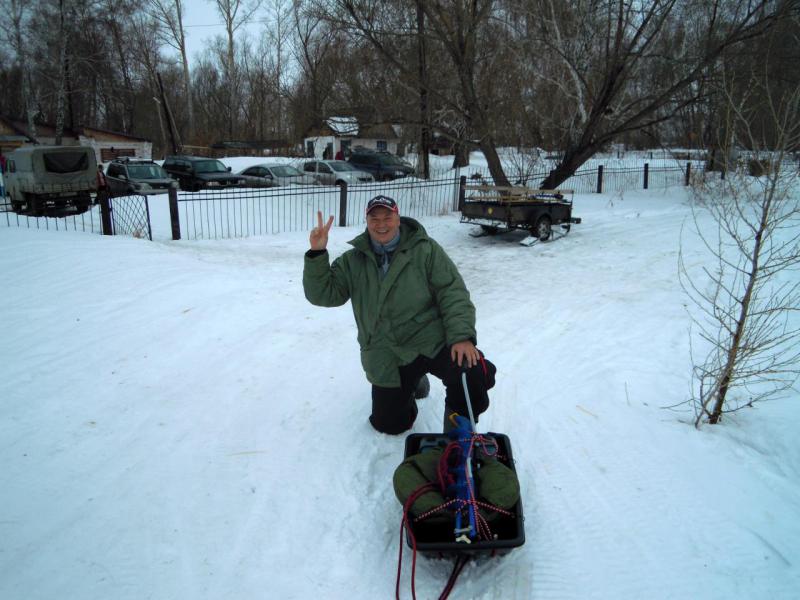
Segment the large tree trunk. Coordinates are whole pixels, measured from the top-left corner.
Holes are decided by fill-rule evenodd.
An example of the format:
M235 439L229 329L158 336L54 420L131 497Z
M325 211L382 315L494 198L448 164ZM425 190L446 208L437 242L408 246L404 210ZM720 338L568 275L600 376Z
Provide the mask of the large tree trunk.
M599 148L591 144L583 144L568 148L560 162L558 164L540 184L540 189L557 189L561 184L572 176L578 169L582 165L597 152Z
M430 149L430 138L427 79L424 12L421 4L422 0L417 0L416 4L417 12L418 61L419 77L420 117L421 124L419 141L417 174L424 179L430 179L429 153Z
M481 149L487 162L487 165L496 185L501 186L510 186L509 181L505 173L494 143L495 142L488 136L481 139L479 146Z

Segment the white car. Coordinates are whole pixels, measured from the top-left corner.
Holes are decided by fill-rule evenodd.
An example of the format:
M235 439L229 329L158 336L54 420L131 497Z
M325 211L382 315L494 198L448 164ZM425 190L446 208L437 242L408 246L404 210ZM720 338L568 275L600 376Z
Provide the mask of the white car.
M318 160L314 161L306 161L303 165L304 172L315 177L322 183L328 185L339 185L342 183L353 184L374 182L374 177L369 173L356 169L347 162L339 160Z
M291 165L283 164L259 164L247 168L237 173L245 181L244 185L247 187L271 187L293 185L319 185L320 183L315 177L303 173Z

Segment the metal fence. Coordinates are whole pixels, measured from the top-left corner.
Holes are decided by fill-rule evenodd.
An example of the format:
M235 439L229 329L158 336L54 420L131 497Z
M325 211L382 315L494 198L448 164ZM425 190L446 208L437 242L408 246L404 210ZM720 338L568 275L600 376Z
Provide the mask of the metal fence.
M321 211L326 214L333 214L338 206L340 193L337 187L315 187L314 192L302 187L288 186L273 188L232 188L224 190L213 190L207 189L196 192L176 192L176 197L180 231L180 237L191 239L212 239L229 238L307 230L315 226L316 211ZM175 215L173 210L172 219L175 232Z
M404 215L415 217L437 216L457 210L461 177L465 178L467 183L493 185L494 181L487 168L471 167L449 171L436 179L425 180L409 179L348 186L293 186L270 188L207 189L196 192L170 192L170 217L173 239L220 239L309 230L316 226L316 212L333 215L340 226L354 226L365 222L365 206L369 199L379 194L386 194L397 200ZM109 199L107 212L94 205L83 214L60 217L29 217L11 212L9 206L0 206L0 227L24 227L51 230L80 231L152 238L149 203L147 196L127 196ZM614 167L595 166L578 171L560 186L580 194L673 186L688 182L689 166L683 167L678 164L653 166L646 164L632 169L613 162ZM514 184L538 187L549 173L539 172L512 179Z
M144 195L130 195L109 199L111 230L111 235L125 235L152 240L152 233L148 197Z
M102 226L99 207L95 206L91 207L87 211L80 214L60 216L44 216L36 217L14 213L9 204L0 205L0 227L37 229L51 231L75 231L102 234Z
M676 163L672 165L654 167L646 163L636 166L615 166L611 167L600 165L576 171L570 178L560 184L560 188L573 190L577 193L595 193L625 191L637 189L658 189L685 183L685 167ZM512 184L537 188L549 175L549 171L539 171L524 174L520 176L509 175ZM467 177L468 183L496 184L487 167L469 167L461 170L461 174Z
M148 200L146 196L134 195L107 199L108 204L104 206L102 201L98 204L90 206L88 210L79 214L54 214L46 216L31 216L14 212L9 204L0 204L0 227L36 229L51 231L72 231L111 235L128 235L152 240L152 236Z
M409 181L405 180L347 186L290 186L270 188L232 188L224 190L202 190L198 192L173 192L171 215L174 239L215 239L309 230L316 226L316 212L334 216L339 226L354 225L365 222L365 207L369 199L379 194L391 195L400 205L404 215L413 217L434 216L448 213L457 209L459 178L451 176L445 179Z

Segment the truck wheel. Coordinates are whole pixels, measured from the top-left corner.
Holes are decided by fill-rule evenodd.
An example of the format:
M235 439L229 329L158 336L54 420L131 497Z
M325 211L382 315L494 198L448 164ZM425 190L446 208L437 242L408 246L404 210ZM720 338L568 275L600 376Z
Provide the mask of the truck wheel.
M531 233L541 241L547 241L551 237L552 231L552 223L551 219L547 214L540 217Z

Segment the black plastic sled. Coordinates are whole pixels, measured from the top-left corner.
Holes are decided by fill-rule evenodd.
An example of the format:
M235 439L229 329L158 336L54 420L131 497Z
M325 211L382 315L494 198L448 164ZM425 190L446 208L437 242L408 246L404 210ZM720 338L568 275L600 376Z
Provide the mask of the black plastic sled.
M406 542L409 548L413 548L412 534L416 542L416 551L430 557L438 557L494 555L503 555L525 543L524 520L521 496L510 512L513 516L500 516L492 522L491 528L496 538L492 540L483 540L466 543L454 541L453 525L431 523L424 520L415 523L410 519L408 525L411 529L406 532ZM435 446L446 447L451 440L445 433L415 433L407 436L405 442L404 459L419 453L421 448ZM483 437L495 440L498 446L498 459L516 474L510 441L506 434L486 433Z

